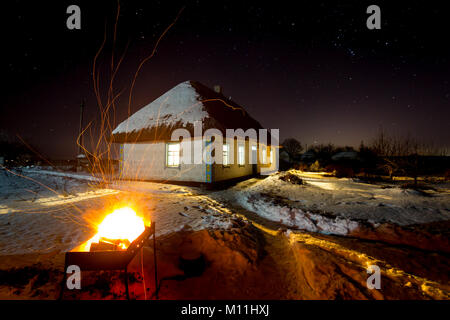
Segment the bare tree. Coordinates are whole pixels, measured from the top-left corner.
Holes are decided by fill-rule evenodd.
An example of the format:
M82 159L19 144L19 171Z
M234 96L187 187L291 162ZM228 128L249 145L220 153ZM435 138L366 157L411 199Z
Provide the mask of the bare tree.
M282 146L286 151L289 155L291 159L292 159L299 155L299 154L303 149L303 147L299 141L294 138L288 138L283 141Z
M388 156L391 154L392 150L392 142L390 138L385 132L382 128L379 131L372 142L372 148L375 153L380 156Z
M398 169L398 165L396 161L394 161L395 148L395 144L392 138L381 128L380 129L372 142L372 150L383 160L379 167L385 171L389 176L390 179L392 180L394 174Z
M417 182L420 171L420 156L425 155L436 154L436 149L432 147L432 144L421 144L414 138L410 135L399 137L394 137L389 135L381 129L375 138L372 143L372 149L382 160L380 167L387 172L391 180L396 173L400 173L413 178L414 180L414 185L417 186Z

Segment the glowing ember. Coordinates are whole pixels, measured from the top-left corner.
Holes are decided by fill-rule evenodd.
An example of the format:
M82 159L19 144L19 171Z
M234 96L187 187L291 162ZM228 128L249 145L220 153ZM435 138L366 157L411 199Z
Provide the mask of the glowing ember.
M88 241L88 245L103 243L109 244L113 246L116 246L120 249L126 249L130 243L136 239L145 229L145 224L143 218L137 216L135 211L128 207L122 207L124 208L117 209L107 216L98 227L98 232L93 238Z

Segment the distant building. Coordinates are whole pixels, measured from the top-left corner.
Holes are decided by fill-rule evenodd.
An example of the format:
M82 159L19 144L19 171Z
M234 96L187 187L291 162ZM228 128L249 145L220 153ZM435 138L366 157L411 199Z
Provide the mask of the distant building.
M280 149L279 156L280 160L282 160L288 163L290 163L291 160L289 155L283 148L281 151Z
M113 132L112 141L120 144L120 155L119 164L121 177L126 179L168 181L180 181L209 183L251 176L257 174L262 170L275 170L275 160L276 150L270 145L270 133L267 144L263 144L253 139L226 139L226 129L241 129L245 131L249 129L263 129L259 122L254 119L240 106L223 95L221 86L217 86L213 90L196 81L187 81L179 84L161 96L132 115L117 126ZM196 141L203 144L208 156L210 142L211 138L207 137L201 140L195 136L194 128L195 124L200 124L202 134L209 129L218 129L222 134L224 138L222 150L215 150L214 156L222 158L222 164L215 163L211 165L204 161L196 163L192 152L190 161L185 161L185 156L189 150L183 150L186 146L184 142L171 140L173 131L177 129L186 129L190 134L190 143Z
M331 158L333 161L350 160L356 160L358 156L358 153L355 151L344 151L342 152L336 153L336 154L331 157Z
M310 150L305 152L301 155L301 160L304 161L311 161L315 159L316 157L316 156L314 152L315 151Z

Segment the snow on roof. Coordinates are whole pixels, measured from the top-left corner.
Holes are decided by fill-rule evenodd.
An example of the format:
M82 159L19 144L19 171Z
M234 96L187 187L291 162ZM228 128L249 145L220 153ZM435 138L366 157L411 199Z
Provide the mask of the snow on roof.
M203 108L199 95L195 89L191 84L189 80L179 84L149 104L145 106L121 123L113 132L113 134L137 131L162 124L173 124L180 122L183 124L192 123L195 121L201 121L209 114Z
M246 131L249 128L259 129L263 127L255 120L239 105L215 91L195 81L186 81L179 84L152 102L139 110L117 126L112 133L114 142L135 142L142 141L161 140L169 138L173 130L179 128L187 128L193 135L193 126L195 121L201 121L203 130L210 128L217 128L225 133L225 129L234 129L241 128Z

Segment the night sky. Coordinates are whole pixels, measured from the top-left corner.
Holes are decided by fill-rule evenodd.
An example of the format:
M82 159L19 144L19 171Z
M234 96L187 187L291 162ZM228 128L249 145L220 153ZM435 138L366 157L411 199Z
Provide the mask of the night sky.
M259 1L122 1L114 50L116 59L128 48L114 85L115 91L125 90L117 102L116 123L123 121L127 114L128 92L134 72L142 59L149 55L158 37L175 18L181 7L186 6L178 21L162 40L154 57L144 65L137 79L131 110L136 111L182 81L197 80L209 86L220 84L225 94L240 104L266 128L280 128L281 139L294 136L304 144L329 143L358 146L363 139L367 144L380 127L397 135L410 134L425 142L450 148L450 93L449 30L447 13L437 1L421 1L419 5L411 1L328 1L273 1L266 3ZM49 158L66 158L75 156L80 104L82 98L86 100L85 123L98 118L98 109L94 95L91 71L94 57L103 40L105 29L108 42L99 60L101 88L103 92L110 75L111 43L118 1L72 1L12 1L3 3L1 20L3 97L1 107L0 130L19 135ZM81 7L81 30L67 30L66 25L66 7L75 3ZM366 26L366 7L375 3L381 7L381 30L368 30Z

